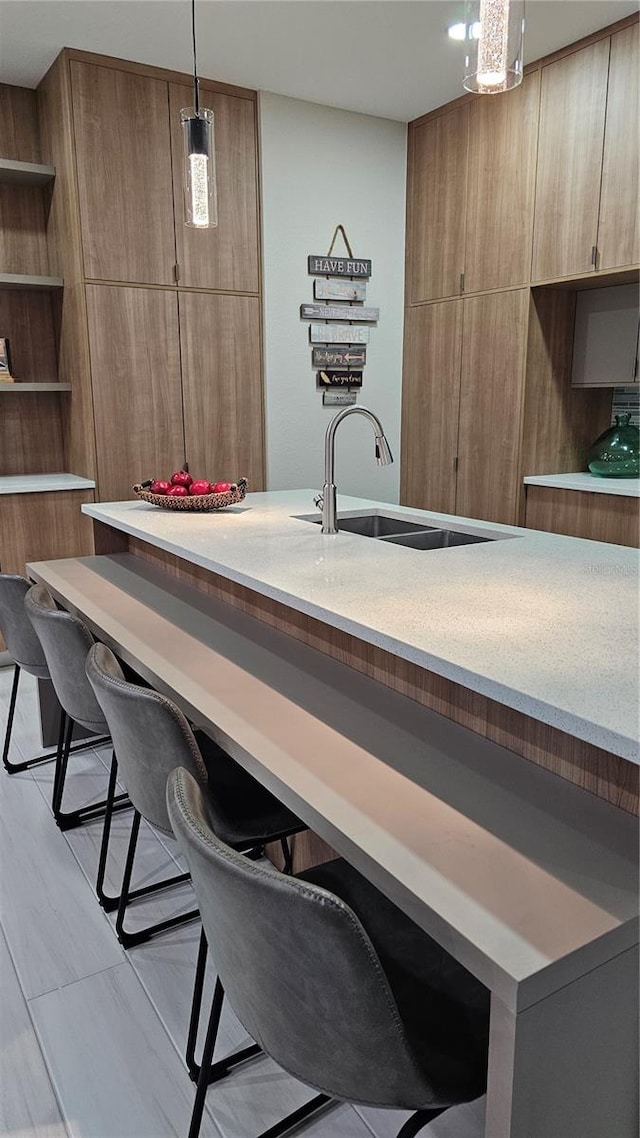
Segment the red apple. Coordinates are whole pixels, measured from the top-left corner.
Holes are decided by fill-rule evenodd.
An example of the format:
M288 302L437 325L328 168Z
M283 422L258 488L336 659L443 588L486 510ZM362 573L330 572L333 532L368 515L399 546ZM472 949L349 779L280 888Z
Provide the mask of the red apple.
M232 487L232 484L228 482L218 482L213 485L212 490L215 493L225 493L230 491Z
M171 483L165 480L159 479L154 479L150 487L150 492L155 494L166 495L171 487Z
M167 492L167 496L178 497L184 497L188 496L189 492L188 488L185 485L175 484L169 487Z
M211 493L212 488L210 482L204 479L197 479L192 482L189 488L189 493L192 495L203 495Z
M173 473L171 477L171 483L174 485L181 485L187 488L189 487L193 481L192 477L186 470L181 470Z

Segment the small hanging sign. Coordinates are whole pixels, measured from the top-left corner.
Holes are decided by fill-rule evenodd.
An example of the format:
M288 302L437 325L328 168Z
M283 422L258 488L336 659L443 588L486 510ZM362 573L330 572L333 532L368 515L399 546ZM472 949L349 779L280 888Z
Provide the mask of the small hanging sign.
M366 322L376 322L379 318L379 308L354 307L347 305L319 304L308 303L300 305L300 315L302 319L319 320L317 319L348 321L356 320Z
M364 326L337 324L319 324L311 323L310 328L310 343L324 343L331 344L335 343L358 344L367 344L369 340L370 329Z
M341 258L311 254L308 258L308 275L324 276L353 277L368 279L371 275L372 269L372 260L364 259Z
M365 302L366 297L366 281L336 280L319 278L314 281L314 295L315 299Z
M322 370L317 373L318 384L321 388L334 387L348 387L361 388L363 381L363 373L361 370L348 372L331 370Z
M357 400L357 396L356 392L339 392L323 391L323 406L342 406L355 404Z
M318 368L354 367L363 367L366 362L367 347L335 347L312 347L312 366Z

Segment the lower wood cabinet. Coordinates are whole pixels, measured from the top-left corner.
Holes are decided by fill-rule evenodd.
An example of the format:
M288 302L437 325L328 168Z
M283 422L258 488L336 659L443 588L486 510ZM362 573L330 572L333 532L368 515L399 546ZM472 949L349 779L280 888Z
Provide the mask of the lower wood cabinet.
M508 524L515 524L519 489L519 456L529 293L527 289L482 295L464 300L464 325L462 347L456 514Z
M171 290L95 285L87 285L86 290L95 426L99 500L110 501L131 498L134 483L153 476L167 477L184 462L184 441L177 294Z
M454 513L456 506L456 476L460 390L460 367L462 344L463 300L454 300L407 309L405 320L403 401L402 417L401 501L418 508Z
M409 308L406 314L403 392L401 501L407 505L509 524L516 524L519 493L519 461L525 349L529 304L528 288Z
M637 498L593 492L587 492L540 486L528 485L526 489L526 527L576 537L634 547L640 544L640 518Z
M167 477L187 459L193 474L229 480L246 476L253 491L264 488L263 404L261 354L261 303L259 297L102 285L86 286L96 439L99 500L108 501L132 498L132 484L152 476Z
M192 473L217 480L248 479L250 491L264 489L263 387L261 360L261 303L258 297L188 292L180 292L178 301L179 307L186 454Z

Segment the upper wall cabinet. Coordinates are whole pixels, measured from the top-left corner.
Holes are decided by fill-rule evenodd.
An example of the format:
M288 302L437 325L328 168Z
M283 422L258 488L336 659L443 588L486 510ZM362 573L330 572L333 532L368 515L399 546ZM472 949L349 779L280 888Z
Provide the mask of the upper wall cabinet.
M610 43L609 39L604 39L542 68L539 140L535 210L532 280L542 280L588 272L595 264Z
M540 74L536 71L525 79L520 87L504 96L493 98L477 98L469 106L469 127L466 248L464 257L465 293L520 284L528 282L530 270Z
M412 130L408 198L410 205L408 240L407 290L409 303L444 297L458 295L462 288L461 276L464 270L464 231L467 139L469 108L466 104L458 109L418 125Z
M170 98L177 255L180 284L189 287L258 293L259 289L258 187L257 183L255 101L206 90L201 90L201 102L214 112L214 125L219 221L217 228L200 231L184 226L183 165L183 144L180 122L180 110L193 104L193 91L190 87L170 84Z
M166 81L75 60L70 63L85 278L166 285L174 282L175 252L168 93Z
M640 102L638 96L638 76L640 72L640 33L637 24L612 35L609 81L607 102L598 241L599 269L640 263L640 225L638 140L640 136Z

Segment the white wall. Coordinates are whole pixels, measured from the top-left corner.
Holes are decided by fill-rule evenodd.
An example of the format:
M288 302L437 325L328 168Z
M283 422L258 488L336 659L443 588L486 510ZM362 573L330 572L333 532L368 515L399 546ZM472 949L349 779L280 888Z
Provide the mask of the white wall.
M391 467L375 466L372 429L363 417L354 416L341 425L337 438L336 480L338 491L397 503L399 492L400 424L404 276L404 246L406 127L403 123L357 114L262 92L260 96L264 266L267 460L267 486L269 490L323 486L323 442L326 426L336 409L323 407L311 361L307 322L299 319L300 304L313 300L313 278L307 274L307 255L327 252L335 225L344 224L355 256L369 258L373 263L366 303L380 308L380 322L372 327L359 404L370 407L381 419L396 460Z

